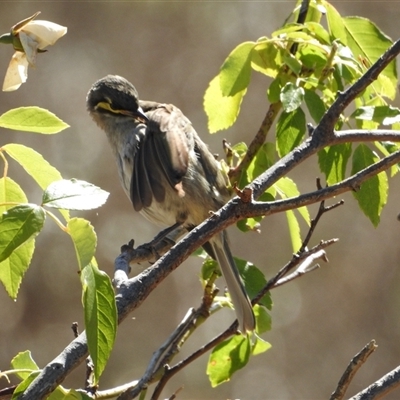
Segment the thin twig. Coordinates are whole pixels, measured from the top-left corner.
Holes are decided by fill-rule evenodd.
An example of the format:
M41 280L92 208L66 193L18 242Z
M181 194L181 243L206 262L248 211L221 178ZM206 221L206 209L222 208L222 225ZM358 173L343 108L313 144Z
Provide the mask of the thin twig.
M367 360L370 355L376 350L377 346L375 340L371 340L360 352L353 357L342 376L339 382L335 391L331 394L330 400L342 400L353 378L358 371L361 367Z

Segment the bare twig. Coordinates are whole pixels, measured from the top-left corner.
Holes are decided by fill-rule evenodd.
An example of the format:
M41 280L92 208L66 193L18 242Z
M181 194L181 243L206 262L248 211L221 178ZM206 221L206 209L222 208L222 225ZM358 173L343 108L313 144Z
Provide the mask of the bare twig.
M319 250L312 254L305 259L294 272L278 280L275 284L273 288L275 288L294 280L309 272L311 272L318 268L320 264L312 265L317 259L321 259L327 262L328 261L324 250Z
M339 382L335 391L331 394L330 400L342 400L353 378L360 368L366 361L371 354L376 350L377 346L375 340L371 340L358 354L356 354L350 362L342 376Z

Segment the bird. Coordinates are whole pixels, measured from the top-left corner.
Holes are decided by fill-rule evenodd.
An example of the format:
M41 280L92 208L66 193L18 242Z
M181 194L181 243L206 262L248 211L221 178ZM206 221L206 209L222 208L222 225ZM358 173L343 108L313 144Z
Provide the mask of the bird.
M108 75L94 82L87 95L86 102L88 111L95 123L105 132L115 158L122 187L132 203L134 210L140 213L153 223L161 226L174 227L182 226L190 231L210 216L210 212L214 212L221 208L230 198L225 178L216 159L196 132L189 120L178 107L171 104L140 100L136 87L126 79L117 75ZM256 322L251 303L235 263L230 247L226 230L213 236L205 247L218 262L234 307L241 332L245 334L254 331Z

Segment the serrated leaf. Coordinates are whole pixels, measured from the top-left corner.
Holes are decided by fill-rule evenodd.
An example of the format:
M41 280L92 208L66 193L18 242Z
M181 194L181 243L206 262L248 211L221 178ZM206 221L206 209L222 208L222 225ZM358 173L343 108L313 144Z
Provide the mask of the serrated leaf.
M243 98L246 92L246 88L232 96L223 96L220 85L220 79L218 74L210 83L205 93L204 100L204 109L208 118L208 126L210 133L214 133L220 130L226 129L233 125L237 118Z
M360 207L368 218L369 218L375 227L380 223L380 215L383 208L387 201L388 191L388 182L386 173L384 171L369 179L361 184L361 188L353 193L354 196L357 200ZM379 159L366 144L360 144L355 150L353 155L352 174L355 174L368 166L378 161Z
M0 263L6 259L17 249L22 245L36 237L43 227L45 220L45 213L42 207L32 204L23 204L12 208L3 213L0 219Z
M304 89L295 85L289 81L282 89L280 95L280 100L282 103L283 108L286 113L289 113L294 111L301 106L304 98Z
M234 372L244 367L248 362L251 352L251 348L250 339L241 335L237 335L217 345L213 350L209 358L209 361L207 367L207 373L212 387L215 387L222 383L229 381Z
M352 143L345 143L328 147L325 148L318 153L318 158L319 164L321 171L325 174L327 183L330 185L332 185L341 181L345 178L346 173L347 163L352 153Z
M89 352L94 364L94 372L95 380L94 384L97 384L108 360L115 341L117 325L117 311L113 289L111 280L107 274L101 271L91 263L83 268L81 275L83 290L83 298L86 330Z
M232 96L246 89L250 83L252 51L255 45L255 42L244 42L237 46L229 55L222 66L219 74L221 91L223 96Z
M28 349L27 351L21 352L16 355L11 361L11 365L14 370L30 370L30 372L18 372L17 375L22 379L26 379L31 373L31 372L39 370L39 368L35 361L33 359L30 351Z
M304 137L306 130L306 120L304 112L301 108L297 108L296 110L290 113L282 112L278 120L277 125L276 139L277 143L277 150L280 157L282 157L288 153L301 143Z
M10 256L0 263L0 280L8 294L13 300L16 300L23 277L29 267L35 248L35 240L26 242L12 252Z
M347 39L347 43L357 60L360 59L367 69L376 61L380 58L383 53L391 46L392 42L373 22L365 18L357 17L344 17L343 21L346 31ZM377 79L372 85L378 94L385 96L393 100L396 94L397 86L397 74L395 61L392 61L382 72Z
M49 186L53 182L62 179L62 177L59 171L45 160L42 155L31 148L18 144L8 144L1 147L6 153L20 164L23 168L37 183L43 190ZM67 221L69 218L69 213L65 210L59 210L63 216Z
M69 127L69 125L64 122L55 115L49 111L38 107L34 106L32 107L22 107L10 110L0 116L0 127L16 130L23 131L46 134L55 134Z
M109 195L109 193L90 183L80 180L72 179L70 180L62 180L51 183L43 193L42 201L42 205L59 209L76 210L89 210L99 207L105 203Z
M80 269L84 268L88 264L89 264L94 256L97 244L97 237L93 227L90 222L85 219L81 218L73 218L68 221L67 227L68 231L74 244L75 249Z

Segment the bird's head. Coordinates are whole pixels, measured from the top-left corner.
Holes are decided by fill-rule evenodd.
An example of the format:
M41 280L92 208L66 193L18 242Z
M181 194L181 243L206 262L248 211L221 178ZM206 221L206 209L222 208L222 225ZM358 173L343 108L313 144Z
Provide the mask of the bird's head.
M107 75L107 76L95 82L89 91L87 97L87 109L94 119L98 122L103 119L111 117L132 118L140 122L146 122L148 119L139 105L138 93L136 89L129 81L122 77L115 75Z

